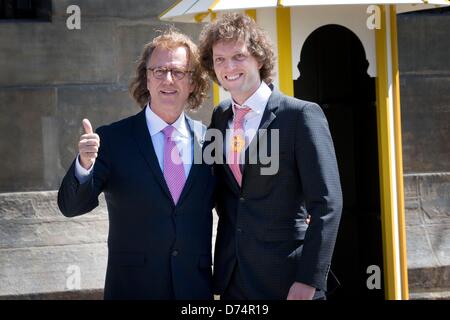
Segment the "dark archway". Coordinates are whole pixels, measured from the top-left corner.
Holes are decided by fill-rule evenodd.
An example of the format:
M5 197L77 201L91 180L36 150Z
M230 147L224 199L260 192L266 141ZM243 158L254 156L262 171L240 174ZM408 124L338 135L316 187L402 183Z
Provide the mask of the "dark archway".
M376 265L383 271L382 238L381 228L376 111L375 96L375 80L367 74L368 64L362 43L354 33L345 27L337 25L326 25L317 29L308 37L303 46L298 67L301 76L294 82L294 95L298 98L316 102L321 106L328 120L336 151L340 174L344 200L343 213L331 269L341 284L329 295L329 299L366 298L377 298L384 299L384 283L381 271L381 290L369 290L367 286L367 266ZM329 276L329 289L336 287L333 277Z

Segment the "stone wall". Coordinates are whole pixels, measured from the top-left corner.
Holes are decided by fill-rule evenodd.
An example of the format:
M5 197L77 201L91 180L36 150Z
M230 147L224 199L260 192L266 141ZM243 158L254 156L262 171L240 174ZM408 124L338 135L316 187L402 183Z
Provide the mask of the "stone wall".
M430 293L434 293L436 297L444 296L450 299L450 174L414 174L405 176L405 207L406 223L408 270L410 291L415 298L427 297Z
M429 13L425 12L398 15L398 37L402 126L404 172L408 174L415 173L450 172L450 118L450 60L447 55L450 50L450 9L443 13Z
M450 119L450 60L447 56L449 51L450 11L441 13L435 10L427 12L398 15L398 36L401 102L405 199L408 269L411 298L424 299L450 298Z
M106 269L107 253L106 243L108 224L106 206L102 195L99 207L84 216L67 219L60 213L56 202L57 192L53 191L39 192L4 193L0 195L0 298L28 298L38 295L45 297L63 298L68 295L85 297L94 294L99 295L98 291L103 288ZM73 276L80 276L79 288Z
M68 218L63 216L59 211L56 200L57 196L57 191L42 191L40 192L0 193L0 299L102 299L105 276L106 271L108 222L107 211L103 195L100 196L99 206L89 213L78 217ZM214 214L213 238L212 243L214 248L218 215ZM80 281L77 285L74 276L80 276Z
M128 94L128 86L134 71L136 61L144 44L148 42L166 25L158 20L157 16L172 4L172 0L145 1L139 0L92 1L87 0L53 0L52 22L39 22L1 21L0 30L0 136L0 148L3 158L0 173L0 192L51 190L57 189L62 178L77 152L78 137L82 132L81 120L85 117L90 119L95 128L141 111ZM76 3L81 9L81 30L69 30L66 26L66 7ZM212 110L212 99L208 99L201 110L190 115L208 124ZM201 25L190 24L175 24L196 42Z

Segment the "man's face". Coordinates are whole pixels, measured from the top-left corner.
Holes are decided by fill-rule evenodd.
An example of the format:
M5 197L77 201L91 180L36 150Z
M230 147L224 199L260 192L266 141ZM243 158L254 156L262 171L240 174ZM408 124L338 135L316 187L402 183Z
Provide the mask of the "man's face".
M234 100L240 104L241 104L255 92L259 88L261 81L259 71L262 66L256 59L255 57L250 54L244 41L239 40L237 41L221 41L213 45L213 60L215 73L221 85L230 92Z
M147 65L147 86L151 97L151 106L153 111L160 116L167 114L181 114L186 104L188 98L194 87L191 80L191 75L187 72L183 78L179 80L175 77L177 72L163 72L167 69L174 70L189 71L189 60L187 48L181 46L174 49L167 49L158 47L154 49ZM156 76L148 68L164 70Z

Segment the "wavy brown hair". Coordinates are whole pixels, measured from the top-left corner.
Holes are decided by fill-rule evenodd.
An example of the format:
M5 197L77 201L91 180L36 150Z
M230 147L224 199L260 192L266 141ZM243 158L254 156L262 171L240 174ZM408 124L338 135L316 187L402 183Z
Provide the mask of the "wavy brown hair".
M200 62L202 66L208 73L212 80L220 84L214 71L213 54L213 46L217 43L223 41L244 41L247 45L248 50L262 66L260 70L260 78L268 84L273 81L275 61L275 55L273 50L273 46L268 36L264 30L257 25L255 21L246 15L239 13L227 13L216 20L206 25L202 31L199 38Z
M191 80L194 85L194 90L189 96L187 102L187 109L192 110L198 109L206 97L209 87L209 81L206 73L202 68L199 61L199 50L195 43L186 35L180 32L171 26L160 35L144 46L136 67L135 76L132 81L129 88L131 94L135 101L143 108L151 101L150 93L147 88L147 65L155 48L175 49L181 46L186 47L188 52L189 69L194 72L190 75Z

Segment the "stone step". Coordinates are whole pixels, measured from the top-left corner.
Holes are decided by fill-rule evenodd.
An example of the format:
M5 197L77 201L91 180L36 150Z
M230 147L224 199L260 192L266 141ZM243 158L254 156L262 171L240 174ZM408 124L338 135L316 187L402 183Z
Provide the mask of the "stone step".
M42 293L38 293L22 295L14 295L0 296L0 300L103 300L103 289L94 289L92 290L77 290L57 292Z
M100 197L100 206L90 213L77 218L66 218L59 211L57 204L57 191L52 191L40 192L6 193L0 194L0 298L33 299L40 299L46 297L63 298L64 296L71 297L86 293L86 297L91 296L91 291L96 292L103 289L106 268L107 248L106 244L108 223L106 209L103 196ZM70 292L71 289L79 289L80 293Z
M450 291L436 291L432 292L411 292L410 295L410 300L450 300Z

